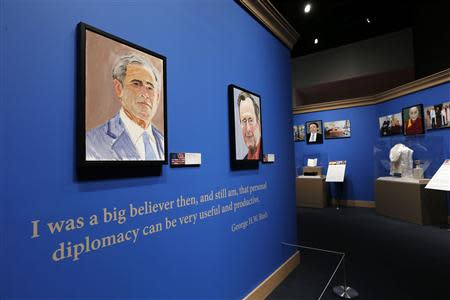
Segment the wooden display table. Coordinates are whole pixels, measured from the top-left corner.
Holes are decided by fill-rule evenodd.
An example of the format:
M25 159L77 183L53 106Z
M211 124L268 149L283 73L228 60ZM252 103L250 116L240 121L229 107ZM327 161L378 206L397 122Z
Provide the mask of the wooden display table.
M298 176L296 179L296 202L297 206L306 207L323 208L327 206L327 199L328 195L327 190L327 184L325 181L325 176Z
M419 180L410 178L380 177L375 181L375 201L377 213L394 218L421 225L432 225L447 224L448 220L447 213L447 200L443 191L431 190L424 188L430 179L423 179Z

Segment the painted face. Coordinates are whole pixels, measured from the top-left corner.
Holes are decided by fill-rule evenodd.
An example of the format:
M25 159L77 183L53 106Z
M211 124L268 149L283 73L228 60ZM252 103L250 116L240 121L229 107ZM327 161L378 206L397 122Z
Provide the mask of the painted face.
M309 125L310 133L317 133L318 129L316 125L317 124L311 124Z
M400 124L399 119L395 118L394 119L393 117L392 122L394 126L398 126Z
M121 100L123 107L135 117L145 122L146 126L148 125L156 113L159 103L159 93L155 76L142 66L135 64L131 64L127 66L126 75L122 86L116 79L115 87L116 93Z
M255 149L259 142L261 136L260 125L256 117L255 108L254 108L252 100L247 98L240 103L240 122L244 141L247 147L251 150Z
M409 112L409 116L412 121L414 121L418 118L419 114L419 111L417 107L414 107L410 108Z

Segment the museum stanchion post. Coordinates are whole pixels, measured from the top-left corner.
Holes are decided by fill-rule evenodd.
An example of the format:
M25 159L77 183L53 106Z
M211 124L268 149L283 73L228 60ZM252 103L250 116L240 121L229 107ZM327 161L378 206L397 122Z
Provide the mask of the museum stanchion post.
M339 210L340 208L340 200L343 199L343 191L344 187L343 185L345 177L346 164L346 160L337 160L333 161L329 161L326 179L326 182L333 184L334 188L334 195L333 199L336 200L331 202L336 202L336 209Z
M341 200L343 200L344 190L344 183L342 182L333 182L334 190L334 194L333 201L332 202L336 203L336 210L342 209Z
M348 299L352 299L358 297L359 293L353 288L347 285L347 281L345 261L345 256L346 256L344 252L340 252L324 249L311 247L282 242L282 246L294 247L298 249L303 249L321 252L339 255L340 259L332 274L323 290L318 298L318 300L322 299L323 296L340 267L342 266L343 278L343 285L340 285L333 287L334 294L341 298Z

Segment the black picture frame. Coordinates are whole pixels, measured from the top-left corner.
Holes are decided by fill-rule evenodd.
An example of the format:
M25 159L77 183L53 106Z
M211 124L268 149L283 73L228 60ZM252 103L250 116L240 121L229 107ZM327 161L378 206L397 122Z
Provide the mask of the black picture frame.
M323 124L322 120L312 120L314 121L309 121L305 122L305 130L306 134L305 136L305 140L307 144L322 144L324 139L323 130ZM310 142L310 124L312 124L314 123L318 125L318 132L317 130L318 135L316 141L314 142Z
M230 156L230 165L232 170L249 169L259 169L259 162L262 161L263 149L263 135L262 126L263 122L262 117L261 96L246 89L230 83L228 86L228 101L229 123ZM244 125L251 131L250 136L249 143L252 143L251 139L255 139L256 147L260 149L254 154L258 157L255 159L248 159L248 154L243 156L244 151L250 151L244 139L242 132L243 129L239 115L238 98L241 96L246 97L244 101L251 101L253 110L250 109L249 113L257 117L255 120L251 119L250 121L255 122L254 125ZM259 128L259 143L257 140L257 131Z
M293 125L293 128L294 142L304 142L305 140L305 126L303 125Z
M450 128L450 101L424 107L424 111L425 127L426 131L438 130L442 129L446 129ZM435 111L434 112L434 116L431 115L431 110Z
M326 139L340 139L351 138L351 123L349 119L345 119L347 120L341 120L333 121L323 122L323 126L324 130L323 129L324 136L322 136ZM345 130L343 131L343 135L340 135L340 131L338 134L336 131L332 132L332 130L327 130L327 123L336 123L339 122L346 122L346 125L344 125L344 129L347 124L348 122L348 129L346 132ZM348 132L348 136L347 134Z
M378 118L379 130L379 132L381 137L386 137L403 134L403 121L402 112L398 112L398 113L382 116Z
M76 161L77 179L82 180L145 176L160 176L163 165L168 163L167 77L166 57L157 53L113 35L87 24L80 22L77 27L78 50L77 65L77 119L76 134L77 156ZM149 93L158 93L157 100L151 100L147 105L150 109L152 127L148 131L154 135L154 160L141 160L136 149L127 134L120 110L121 105L119 101L119 109L112 115L103 116L106 121L99 122L96 113L102 111L103 107L97 103L98 109L92 109L96 92L106 95L120 91L131 90L132 88L143 97L150 99ZM124 81L126 77L113 78L113 68L123 70L123 64L119 66L112 61L123 61L126 55L133 57L126 62L125 70L132 64L136 64L138 69L144 69L149 79L141 80L135 79L126 87L120 80ZM111 55L104 62L95 60L95 66L91 63L96 56L105 57L104 52ZM143 102L134 101L141 111L145 110ZM101 80L105 81L111 79L111 86L107 88L107 84L101 84ZM86 124L93 119L99 123L94 126ZM136 61L136 57L140 58L145 64L139 65ZM104 97L104 103L117 100ZM154 118L158 118L159 128L153 123ZM155 101L158 103L156 111L152 111ZM133 112L128 111L127 116L134 116ZM104 76L103 70L109 73L108 76ZM104 139L110 144L110 150ZM126 70L122 73L116 72L118 74L126 74ZM134 154L131 153L131 146L134 150ZM103 138L102 133L108 134ZM116 108L110 108L112 112ZM113 128L118 129L114 133ZM125 148L119 148L122 144ZM101 131L101 127L106 129ZM107 79L98 79L102 77Z
M423 104L415 104L417 105L413 105L403 108L402 109L402 113L403 131L404 135L409 136L411 136L425 134L425 130L424 113ZM414 120L410 120L409 116L412 108L417 108L418 112L418 117Z

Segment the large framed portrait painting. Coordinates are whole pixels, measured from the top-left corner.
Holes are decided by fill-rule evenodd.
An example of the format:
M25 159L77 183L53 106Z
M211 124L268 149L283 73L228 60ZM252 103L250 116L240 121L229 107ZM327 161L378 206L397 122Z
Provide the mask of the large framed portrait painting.
M230 147L230 160L232 169L239 169L258 168L259 162L262 158L263 151L262 130L261 97L255 93L235 85L228 85L229 117Z
M146 170L166 164L168 160L167 149L166 76L166 57L86 24L80 23L78 27L79 50L78 65L79 94L78 113L78 168L82 170L107 170L112 173L116 169L129 169L136 174L141 170Z

